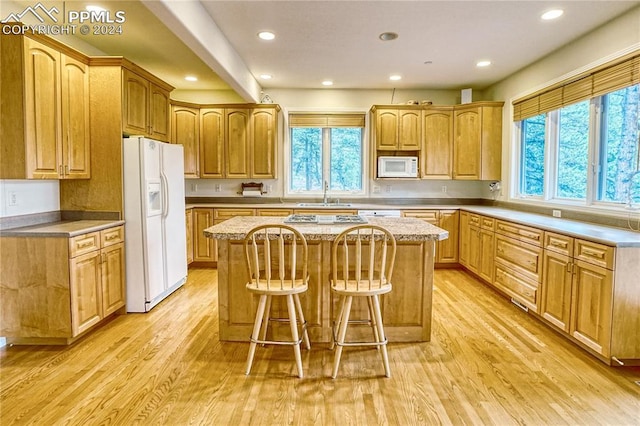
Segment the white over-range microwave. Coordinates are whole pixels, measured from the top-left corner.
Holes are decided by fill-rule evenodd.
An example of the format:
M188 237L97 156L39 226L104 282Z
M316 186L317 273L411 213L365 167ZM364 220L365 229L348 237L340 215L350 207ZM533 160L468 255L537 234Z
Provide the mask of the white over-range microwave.
M385 177L402 178L416 178L418 174L418 157L414 156L380 156L378 159L378 177L381 178Z

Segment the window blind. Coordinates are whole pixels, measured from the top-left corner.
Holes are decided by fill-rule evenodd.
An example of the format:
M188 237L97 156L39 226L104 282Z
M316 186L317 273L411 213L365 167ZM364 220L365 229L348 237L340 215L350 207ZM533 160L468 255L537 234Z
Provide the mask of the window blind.
M637 51L626 56L541 90L535 93L514 101L514 121L518 121L554 110L569 105L640 83L640 52Z
M301 114L291 113L289 116L289 127L317 127L324 128L347 127L365 127L365 113L356 113L342 114L338 113L324 114Z

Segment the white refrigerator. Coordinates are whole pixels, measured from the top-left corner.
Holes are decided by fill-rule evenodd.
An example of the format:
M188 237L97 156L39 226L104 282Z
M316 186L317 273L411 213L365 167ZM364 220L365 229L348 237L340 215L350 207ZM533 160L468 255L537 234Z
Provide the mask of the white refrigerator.
M124 172L124 208L125 230L126 281L127 285L126 306L127 312L147 312L186 282L187 274L183 147L140 137L123 138Z

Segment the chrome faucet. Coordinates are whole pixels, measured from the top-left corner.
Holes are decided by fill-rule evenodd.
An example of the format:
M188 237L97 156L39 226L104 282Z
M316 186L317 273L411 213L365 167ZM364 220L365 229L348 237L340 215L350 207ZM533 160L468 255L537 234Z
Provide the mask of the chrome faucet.
M328 182L325 179L324 183L323 192L323 204L327 204L328 202L327 192L329 188Z

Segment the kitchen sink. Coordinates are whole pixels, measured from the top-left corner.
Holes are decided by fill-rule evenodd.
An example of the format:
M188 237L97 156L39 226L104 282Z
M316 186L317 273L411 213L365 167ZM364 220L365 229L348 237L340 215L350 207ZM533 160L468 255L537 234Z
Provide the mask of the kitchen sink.
M321 202L314 202L306 203L302 202L304 203L298 203L297 206L300 207L349 207L352 205L349 203L329 202L325 203Z

